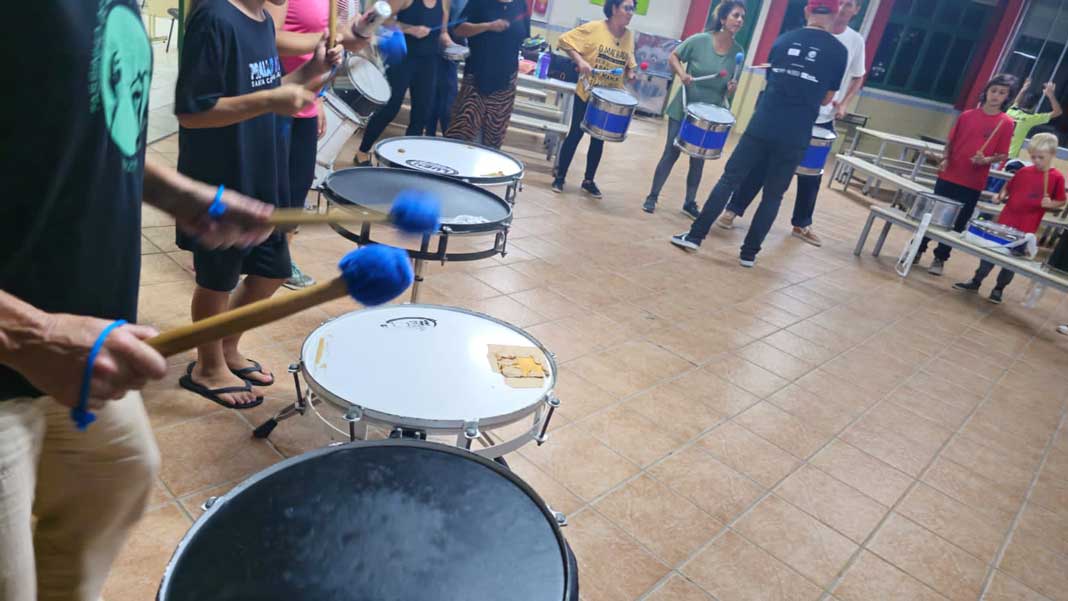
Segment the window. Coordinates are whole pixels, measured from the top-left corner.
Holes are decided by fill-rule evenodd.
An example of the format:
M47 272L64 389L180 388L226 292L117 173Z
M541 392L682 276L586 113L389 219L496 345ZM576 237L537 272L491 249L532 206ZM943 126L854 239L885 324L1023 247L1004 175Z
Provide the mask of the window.
M988 3L970 0L896 0L883 36L874 59L866 85L943 102L954 102L958 97L967 67L986 28L992 9Z
M999 67L1000 71L1011 73L1023 79L1031 76L1033 84L1021 103L1024 109L1046 112L1050 110L1050 102L1039 95L1043 82L1054 81L1057 86L1057 97L1062 104L1068 100L1068 26L1068 0L1033 0L1028 7L1012 42L1007 48ZM1035 127L1031 132L1048 131L1059 136L1061 146L1068 146L1068 117L1063 116L1049 124Z
M804 9L808 0L789 0L786 13L782 24L781 33L801 28L805 26ZM859 0L860 9L858 13L850 22L850 27L855 30L859 31L862 25L870 0Z

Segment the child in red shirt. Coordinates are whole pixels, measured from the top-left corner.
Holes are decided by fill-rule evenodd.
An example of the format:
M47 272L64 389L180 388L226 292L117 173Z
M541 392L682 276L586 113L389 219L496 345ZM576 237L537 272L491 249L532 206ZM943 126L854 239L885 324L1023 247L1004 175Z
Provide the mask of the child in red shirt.
M998 223L1013 227L1027 233L1033 233L1038 230L1046 210L1063 207L1066 199L1065 176L1050 166L1057 150L1058 138L1052 134L1044 133L1033 136L1029 144L1029 152L1033 165L1019 170L999 194L996 201L1003 202L1007 196L1007 204L998 219ZM995 264L982 260L971 281L954 284L954 289L977 292L983 280L992 270ZM991 293L990 302L1001 303L1004 288L1012 281L1015 272L1002 268L998 276L996 286Z
M991 79L980 98L980 108L965 111L959 116L950 133L934 190L934 194L958 201L964 205L954 224L954 231L960 232L964 230L986 185L991 165L1007 158L1014 129L1014 122L1005 112L1009 106L1018 86L1018 79L1013 75L1001 74ZM950 257L951 247L940 243L934 253L935 257L928 271L931 275L942 276L945 261ZM930 239L925 238L916 257L917 262L926 249Z

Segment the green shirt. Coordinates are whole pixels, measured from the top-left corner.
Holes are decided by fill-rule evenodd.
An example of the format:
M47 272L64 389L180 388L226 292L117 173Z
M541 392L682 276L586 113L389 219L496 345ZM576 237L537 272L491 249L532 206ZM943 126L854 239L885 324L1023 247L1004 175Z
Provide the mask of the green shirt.
M691 36L676 48L675 52L681 61L686 64L686 72L695 77L699 77L717 73L725 70L728 74L728 78L716 78L695 83L687 88L687 103L706 103L724 107L728 82L738 68L735 56L743 49L737 44L726 54L718 54L715 50L712 33L707 32ZM679 121L684 117L680 87L667 111L669 118Z
M1009 150L1009 158L1016 158L1021 150L1028 133L1033 127L1046 124L1051 120L1052 113L1045 113L1031 114L1015 106L1007 110L1007 114L1012 118L1015 123L1015 127Z

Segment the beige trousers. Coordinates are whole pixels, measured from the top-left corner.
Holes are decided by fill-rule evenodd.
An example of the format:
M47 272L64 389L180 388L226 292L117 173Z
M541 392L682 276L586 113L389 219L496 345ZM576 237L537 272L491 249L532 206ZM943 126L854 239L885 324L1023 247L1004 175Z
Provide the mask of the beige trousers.
M143 514L159 470L159 453L139 394L133 393L96 411L98 419L84 433L77 430L69 417L69 409L48 398L0 400L0 601L98 601L110 567L133 526ZM31 526L32 515L37 518L36 529Z

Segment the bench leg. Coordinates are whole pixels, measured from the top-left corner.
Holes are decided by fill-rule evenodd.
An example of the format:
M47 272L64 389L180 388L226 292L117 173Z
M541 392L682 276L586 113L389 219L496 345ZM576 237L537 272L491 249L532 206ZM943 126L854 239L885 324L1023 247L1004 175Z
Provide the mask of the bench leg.
M887 238L892 225L891 221L886 221L880 233L872 253L873 256L877 257L879 256Z
M854 250L854 255L858 257L861 253L868 237L876 215L870 212L866 222L861 232Z

